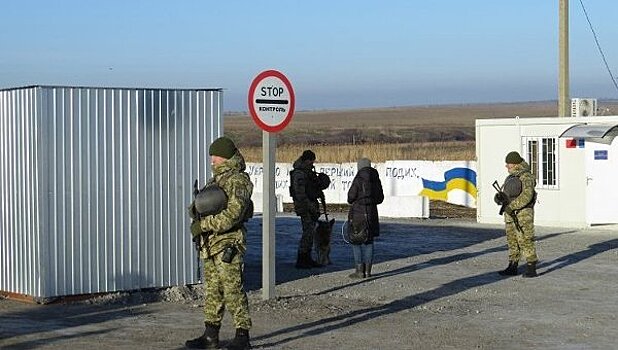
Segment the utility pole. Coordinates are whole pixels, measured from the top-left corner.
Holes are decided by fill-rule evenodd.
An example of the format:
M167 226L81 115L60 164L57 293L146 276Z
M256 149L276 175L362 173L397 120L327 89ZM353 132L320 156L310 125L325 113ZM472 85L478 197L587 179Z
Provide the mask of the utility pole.
M559 0L559 76L558 117L566 117L570 116L569 78L569 32L568 28L569 24L569 17L568 0Z

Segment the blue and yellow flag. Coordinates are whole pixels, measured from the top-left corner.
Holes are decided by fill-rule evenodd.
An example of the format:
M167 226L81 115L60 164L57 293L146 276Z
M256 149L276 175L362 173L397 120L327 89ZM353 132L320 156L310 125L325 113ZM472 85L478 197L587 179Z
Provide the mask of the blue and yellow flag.
M431 199L446 201L449 192L456 189L462 190L470 195L475 199L477 198L476 173L474 170L467 168L454 168L445 172L444 175L445 180L440 182L428 180L422 177L423 189L418 195L425 196Z

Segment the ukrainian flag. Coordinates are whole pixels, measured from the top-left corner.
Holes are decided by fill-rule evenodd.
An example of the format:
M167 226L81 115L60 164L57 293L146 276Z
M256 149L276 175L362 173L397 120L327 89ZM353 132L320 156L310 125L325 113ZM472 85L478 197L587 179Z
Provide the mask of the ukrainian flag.
M457 189L462 190L470 195L475 199L477 198L476 176L476 172L468 168L454 168L445 172L444 175L445 180L441 182L436 181L432 181L422 178L423 186L423 190L418 194L422 196L426 196L431 199L447 201L447 196L450 191Z

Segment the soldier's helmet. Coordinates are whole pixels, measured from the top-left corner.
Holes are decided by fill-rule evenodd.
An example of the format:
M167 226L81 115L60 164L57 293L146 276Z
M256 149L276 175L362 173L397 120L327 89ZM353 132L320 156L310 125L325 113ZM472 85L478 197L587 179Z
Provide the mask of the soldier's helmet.
M214 215L219 213L227 207L228 198L224 191L215 183L211 183L204 188L196 195L195 200L195 208L197 213L201 216Z
M520 179L518 177L514 176L509 176L505 181L505 183L503 189L504 191L511 199L517 197L522 191L522 183Z

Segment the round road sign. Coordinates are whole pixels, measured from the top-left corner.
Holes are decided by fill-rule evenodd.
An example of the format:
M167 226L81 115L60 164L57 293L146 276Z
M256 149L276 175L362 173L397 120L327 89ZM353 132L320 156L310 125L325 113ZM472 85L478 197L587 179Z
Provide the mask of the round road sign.
M287 77L280 72L275 70L268 70L260 73L253 81L249 89L248 98L248 105L249 111L255 123L263 130L269 132L278 132L284 129L291 120L294 112L295 104L295 95L291 84Z

